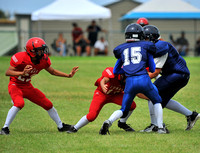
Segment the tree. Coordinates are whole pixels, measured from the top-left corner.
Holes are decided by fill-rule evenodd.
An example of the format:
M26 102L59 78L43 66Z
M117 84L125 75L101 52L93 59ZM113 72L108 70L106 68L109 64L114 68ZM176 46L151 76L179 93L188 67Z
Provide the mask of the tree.
M0 19L6 19L7 18L5 14L1 9L0 11Z

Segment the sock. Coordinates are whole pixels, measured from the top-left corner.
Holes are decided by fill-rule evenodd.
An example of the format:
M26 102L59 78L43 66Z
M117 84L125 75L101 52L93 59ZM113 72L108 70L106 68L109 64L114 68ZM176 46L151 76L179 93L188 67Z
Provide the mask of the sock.
M157 122L154 110L154 106L152 102L149 100L148 103L149 110L151 122L151 124L153 124L157 126Z
M154 103L154 109L155 115L157 122L158 129L159 128L163 128L163 112L162 107L160 103L156 103L155 105Z
M166 108L167 108L174 111L182 114L186 116L192 115L192 111L189 110L178 102L174 100L170 99L166 106Z
M133 109L131 112L130 110L128 114L125 118L121 118L120 120L121 121L119 122L126 123L127 120L133 112Z
M57 126L59 129L63 127L62 122L55 108L53 107L47 111L50 117L54 120L57 125Z
M74 127L77 131L78 130L89 123L88 118L87 120L86 115L82 117Z
M112 123L121 117L122 117L123 113L121 110L118 110L116 111L112 114L108 120L109 120L111 124L112 126Z
M21 108L15 107L17 106L12 106L10 110L9 110L7 115L5 125L4 123L3 129L5 127L9 127L12 122L14 119L16 115L20 109Z

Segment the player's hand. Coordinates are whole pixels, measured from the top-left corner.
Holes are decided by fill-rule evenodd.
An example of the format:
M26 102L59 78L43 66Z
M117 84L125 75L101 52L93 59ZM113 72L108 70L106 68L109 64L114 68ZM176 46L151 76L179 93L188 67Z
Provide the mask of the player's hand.
M78 70L79 66L75 66L77 67L73 67L71 72L68 77L70 78L74 76L74 75L79 69Z
M106 94L108 90L108 85L106 84L105 83L102 87L103 92Z
M26 65L26 66L23 71L23 76L28 76L29 74L28 73L34 68L30 65Z

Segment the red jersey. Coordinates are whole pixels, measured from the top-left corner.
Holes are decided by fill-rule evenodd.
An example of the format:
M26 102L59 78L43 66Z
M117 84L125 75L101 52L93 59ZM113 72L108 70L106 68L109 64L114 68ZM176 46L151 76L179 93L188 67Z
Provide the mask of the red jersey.
M20 52L18 53L17 53L11 57L10 65L16 68L17 70L15 71L23 71L26 65L30 65L34 68L25 76L10 76L10 81L14 82L18 84L26 84L30 83L31 79L31 77L37 74L43 69L44 69L48 68L51 64L51 62L49 58L45 53L42 59L41 59L39 64L33 64L29 55L25 52Z
M114 75L113 70L115 68L111 67L106 68L102 73L102 76L98 79L97 80L95 83L95 86L99 86L96 88L102 92L103 92L103 91L101 87L100 82L104 77L106 77L110 79L111 80L107 83L108 87L107 85L108 90L106 94L115 94L122 93L124 89L125 86L123 85L121 85L120 81L120 77L117 77L120 75Z
M73 41L75 41L82 33L83 35L83 32L81 28L77 27L73 29L72 34Z

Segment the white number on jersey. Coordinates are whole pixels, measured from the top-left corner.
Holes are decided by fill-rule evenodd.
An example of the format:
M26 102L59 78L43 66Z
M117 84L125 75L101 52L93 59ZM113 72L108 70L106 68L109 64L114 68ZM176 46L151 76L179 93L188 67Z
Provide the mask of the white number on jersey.
M131 47L131 61L133 64L137 64L140 63L140 62L142 58L142 54L140 53L141 51L141 47ZM123 63L124 66L129 65L130 65L129 54L129 49L128 48L123 51L124 57L124 65Z

